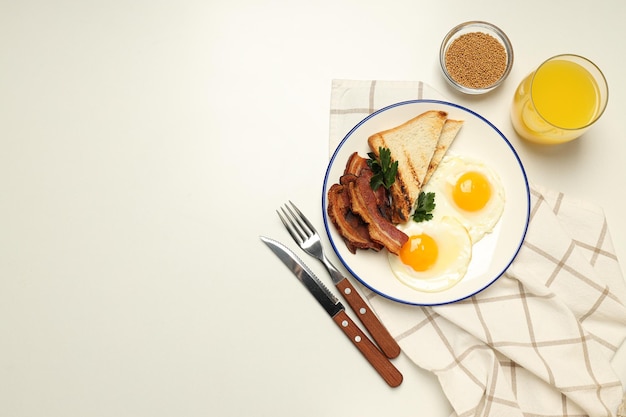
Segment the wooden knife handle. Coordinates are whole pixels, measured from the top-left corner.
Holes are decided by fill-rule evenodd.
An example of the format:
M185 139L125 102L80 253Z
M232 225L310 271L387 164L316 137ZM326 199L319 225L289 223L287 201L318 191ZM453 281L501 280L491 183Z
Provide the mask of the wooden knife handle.
M401 350L398 344L365 301L346 277L335 286L340 290L342 295L363 324L374 340L385 355L389 358L395 358L400 355Z
M396 387L400 385L403 379L402 375L399 371L389 360L350 318L343 309L332 318L335 322L357 348L387 383L390 387Z

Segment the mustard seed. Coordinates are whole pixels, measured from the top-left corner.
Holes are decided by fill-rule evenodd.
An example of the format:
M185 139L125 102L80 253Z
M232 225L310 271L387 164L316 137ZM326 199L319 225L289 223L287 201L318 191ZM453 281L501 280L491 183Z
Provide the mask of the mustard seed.
M471 32L462 35L453 41L448 48L445 55L445 67L451 78L459 84L469 88L488 88L497 82L505 72L507 63L507 54L503 45L495 38L488 34L480 32Z

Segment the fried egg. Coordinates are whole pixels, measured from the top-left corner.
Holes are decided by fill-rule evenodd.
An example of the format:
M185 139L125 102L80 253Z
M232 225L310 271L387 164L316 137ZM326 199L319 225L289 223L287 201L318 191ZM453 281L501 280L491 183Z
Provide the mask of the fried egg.
M487 234L491 232L501 217L504 209L505 196L503 187L499 177L493 170L483 163L473 158L454 156L446 156L422 191L435 193L435 208L432 213L434 219L450 216L459 220L468 231L473 243L477 242Z
M402 225L397 225L399 229L409 236L409 240L401 248L399 256L390 253L388 257L390 266L393 273L402 283L416 290L428 292L435 292L444 290L453 286L461 280L465 274L471 259L472 249L472 243L466 228L456 219L449 217L444 217L430 221L417 223L412 220Z

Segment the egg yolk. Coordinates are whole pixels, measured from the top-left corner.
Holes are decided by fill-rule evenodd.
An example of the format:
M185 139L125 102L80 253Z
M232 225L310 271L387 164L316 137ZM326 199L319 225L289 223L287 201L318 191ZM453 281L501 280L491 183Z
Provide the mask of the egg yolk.
M452 192L452 196L454 201L458 207L464 210L472 212L480 210L485 207L491 196L491 186L487 178L480 172L471 171L467 172L460 176L456 183Z
M438 256L438 246L435 240L430 236L425 234L416 235L410 236L408 241L403 245L400 251L400 258L403 263L411 267L416 271L425 271L431 268L436 261Z

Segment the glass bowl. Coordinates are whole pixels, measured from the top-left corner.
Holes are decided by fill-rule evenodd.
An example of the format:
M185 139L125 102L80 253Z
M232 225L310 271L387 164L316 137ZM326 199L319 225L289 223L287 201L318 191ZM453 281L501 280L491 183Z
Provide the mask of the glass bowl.
M440 64L443 75L450 85L459 91L468 94L483 94L496 88L506 79L513 65L513 50L510 40L504 32L494 25L483 21L470 21L460 24L449 31L442 41L440 49Z

